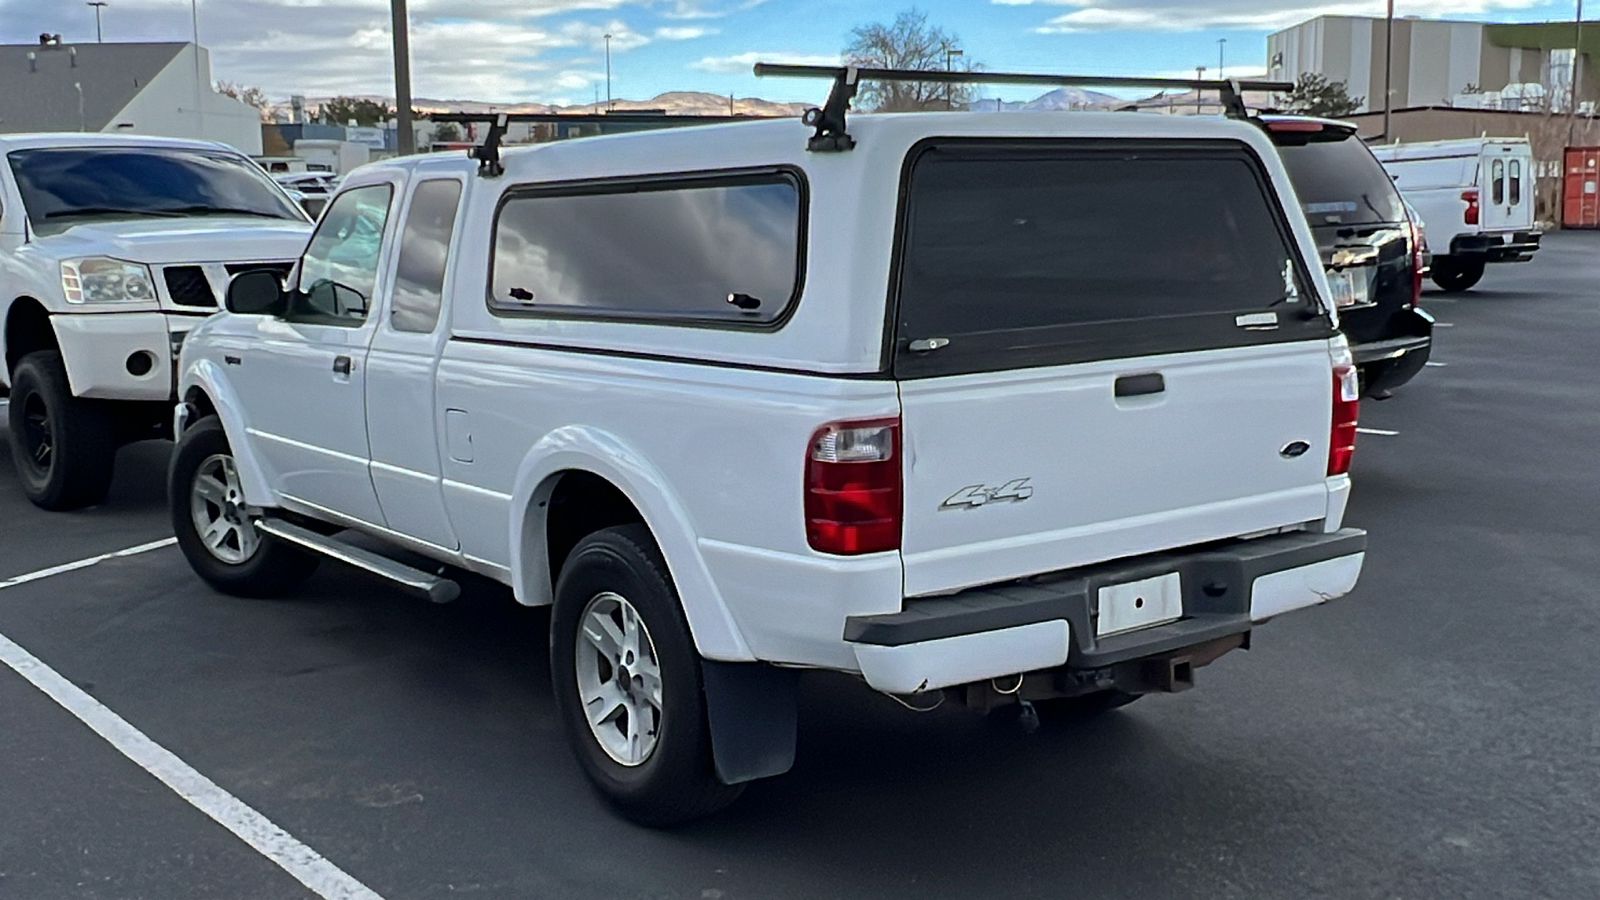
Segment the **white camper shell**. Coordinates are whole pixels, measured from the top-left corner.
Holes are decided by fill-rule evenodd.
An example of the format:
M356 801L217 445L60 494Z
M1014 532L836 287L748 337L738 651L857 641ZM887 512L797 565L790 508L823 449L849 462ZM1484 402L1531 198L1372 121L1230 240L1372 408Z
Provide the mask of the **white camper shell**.
M1422 213L1435 254L1431 275L1436 283L1447 291L1465 290L1481 279L1486 263L1528 261L1539 247L1540 235L1535 219L1535 172L1531 146L1526 138L1482 138L1373 146L1373 152L1394 179L1406 201Z

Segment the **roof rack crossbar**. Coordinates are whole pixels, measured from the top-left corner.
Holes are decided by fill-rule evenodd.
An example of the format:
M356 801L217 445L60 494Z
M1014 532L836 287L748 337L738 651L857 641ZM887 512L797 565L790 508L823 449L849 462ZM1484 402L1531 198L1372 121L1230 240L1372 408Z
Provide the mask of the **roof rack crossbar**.
M469 150L467 155L479 161L479 174L484 177L497 177L505 172L500 157L500 145L510 122L590 124L605 122L621 122L670 125L710 124L772 117L751 116L688 115L657 113L523 113L488 112L484 113L443 113L431 114L425 117L434 122L464 124L489 124L489 130L482 144Z
M1242 98L1245 91L1287 92L1295 87L1289 82L1249 79L1201 79L1070 75L975 71L916 70L864 67L755 63L755 76L833 78L834 87L824 108L808 110L803 120L819 130L808 143L808 149L819 151L851 149L855 143L845 131L845 115L861 81L928 82L942 84L1000 84L1113 87L1219 91L1225 115L1241 119L1248 114Z

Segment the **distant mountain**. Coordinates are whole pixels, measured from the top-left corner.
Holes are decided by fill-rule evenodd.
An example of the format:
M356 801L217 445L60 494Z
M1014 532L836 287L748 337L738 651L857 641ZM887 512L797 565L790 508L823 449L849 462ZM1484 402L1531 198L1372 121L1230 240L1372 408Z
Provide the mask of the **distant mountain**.
M982 99L972 102L971 109L975 111L1052 111L1112 108L1128 102L1111 95L1075 87L1062 87L1046 93L1030 101L1001 101L994 99Z

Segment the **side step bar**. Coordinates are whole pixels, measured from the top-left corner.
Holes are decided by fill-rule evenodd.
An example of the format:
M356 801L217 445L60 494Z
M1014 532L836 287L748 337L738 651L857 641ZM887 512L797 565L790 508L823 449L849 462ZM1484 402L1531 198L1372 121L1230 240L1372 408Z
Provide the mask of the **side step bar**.
M371 551L278 519L264 518L256 521L256 527L260 531L397 583L409 591L435 603L447 603L456 599L460 592L459 585L453 581L422 571Z

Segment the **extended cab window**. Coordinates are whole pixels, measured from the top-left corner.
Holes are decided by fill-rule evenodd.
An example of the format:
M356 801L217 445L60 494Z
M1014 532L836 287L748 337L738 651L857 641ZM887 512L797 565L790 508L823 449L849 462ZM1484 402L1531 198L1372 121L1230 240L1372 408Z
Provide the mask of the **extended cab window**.
M401 237L392 298L391 325L397 331L431 333L439 318L451 239L462 189L462 183L451 178L422 181L414 190Z
M375 284L386 221L393 190L389 184L380 184L353 188L337 196L325 212L302 259L297 291L288 318L314 323L353 326L365 321Z
M761 325L774 322L784 315L798 295L803 241L802 185L789 173L765 172L756 174L553 189L514 190L505 201L496 220L490 307L500 313L574 315Z
M933 145L911 162L900 241L895 372L900 377L986 371L1328 336L1332 328L1318 305L1257 159L1232 142L1171 147L1154 141L1085 145L1070 142L1010 143L976 141Z
M89 220L186 217L207 215L286 219L304 223L306 217L260 168L246 158L220 150L150 147L80 147L15 150L7 156L31 224L37 234L53 234Z

